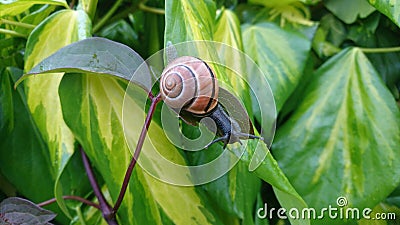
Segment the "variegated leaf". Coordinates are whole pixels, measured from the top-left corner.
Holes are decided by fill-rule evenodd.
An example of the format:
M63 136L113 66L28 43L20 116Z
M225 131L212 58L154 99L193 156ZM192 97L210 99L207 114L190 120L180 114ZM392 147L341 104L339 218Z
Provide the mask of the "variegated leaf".
M65 123L62 115L60 102L58 94L58 87L63 75L61 72L50 76L42 75L37 75L26 80L24 83L28 106L37 125L42 137L48 145L52 166L57 177L55 189L55 194L65 213L69 214L62 200L62 185L58 181L67 163L74 151L74 137ZM44 59L59 49L71 43L88 37L91 29L90 21L85 12L80 10L76 11L72 10L62 10L53 14L36 27L29 37L26 48L25 57L25 70L28 71Z
M117 198L122 184L126 169L131 159L133 149L128 149L124 135L129 134L126 138L136 144L144 122L144 109L134 101L133 97L147 97L147 93L138 87L135 96L126 96L124 101L126 83L123 84L113 77L100 76L93 74L67 74L62 81L59 89L64 117L68 125L72 130L75 136L82 145L93 164L102 175L113 199ZM146 173L137 164L135 168L122 205L118 213L121 224L161 224L168 220L176 224L191 224L196 221L202 224L210 224L219 220L213 210L205 207L204 201L194 187L179 187L161 182ZM166 152L180 164L185 165L184 160L166 138L162 129L156 123L152 123L148 132L148 137L157 137L157 150ZM122 114L123 106L134 119L126 121L129 126L123 126ZM146 139L143 149L152 148L152 143ZM70 91L73 86L75 91Z
M68 8L68 3L64 0L13 0L0 0L0 17L9 16L14 16L19 14L23 12L31 7L36 4L42 4L57 5L62 6L66 8Z
M369 61L360 49L354 48L347 48L330 59L313 74L314 78L306 88L304 99L287 122L277 132L277 136L273 146L274 154L290 180L309 205L318 212L325 207L332 206L337 207L336 199L342 196L347 198L347 207L355 207L361 209L368 207L372 208L383 199L389 195L400 182L400 112L392 96ZM338 219L334 220L327 216L322 220L317 220L315 224L344 224L343 220Z
M289 29L281 29L278 25L271 23L264 22L252 25L246 24L242 26L242 32L245 52L253 58L265 74L268 81L271 86L275 99L277 110L279 112L285 102L296 87L301 78L302 72L311 47L311 40L303 34L296 30ZM262 88L259 82L252 82L252 87Z

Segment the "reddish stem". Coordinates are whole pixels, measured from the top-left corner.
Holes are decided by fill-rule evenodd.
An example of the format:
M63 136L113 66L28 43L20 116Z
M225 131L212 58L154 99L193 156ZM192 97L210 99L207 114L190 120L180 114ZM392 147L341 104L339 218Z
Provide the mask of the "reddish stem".
M107 222L110 225L116 225L118 224L116 220L115 219L115 215L112 211L111 207L107 202L104 196L101 191L99 186L96 180L88 158L82 147L80 149L84 166L90 183L93 189L94 193L97 198L99 202L100 208L102 212L103 217Z
M121 188L120 193L116 202L113 209L113 213L116 214L121 204L127 189L131 175L135 166L141 151L147 132L148 129L150 125L151 121L153 115L157 104L161 99L161 95L159 93L155 98L150 92L149 94L149 98L151 99L151 103L140 135L139 138L133 157L129 165L124 178L123 184Z
M62 196L63 199L76 200L81 202L90 206L92 206L98 209L100 209L100 205L97 204L79 196ZM42 207L53 203L56 202L56 198L52 198L52 199L45 201L36 205L40 206L38 207Z

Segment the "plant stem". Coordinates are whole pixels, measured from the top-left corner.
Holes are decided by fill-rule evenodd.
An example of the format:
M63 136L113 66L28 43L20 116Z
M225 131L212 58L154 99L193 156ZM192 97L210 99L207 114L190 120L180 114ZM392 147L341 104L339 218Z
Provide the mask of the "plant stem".
M93 207L100 209L100 206L97 204L79 196L62 196L63 199L76 200ZM41 207L51 204L55 202L56 202L56 198L52 198L52 199L46 201L38 204L37 205Z
M150 100L151 98L151 103L140 135L139 138L133 157L129 165L124 178L123 184L121 188L120 193L116 202L114 206L113 211L115 213L117 212L121 204L127 189L131 175L135 166L139 156L149 127L157 104L161 99L161 95L159 93L155 98L150 92L149 95Z
M87 5L85 10L92 21L93 21L95 14L98 2L98 0L90 0L88 5Z
M103 217L107 222L110 225L116 225L118 224L116 220L115 219L115 215L112 211L111 207L110 207L101 191L99 186L96 180L88 158L82 147L80 149L84 166L91 185L93 189L94 193L97 198L99 202L100 208L102 212Z
M5 24L17 26L22 27L28 29L33 29L37 26L34 25L20 22L3 19L0 19L0 24Z
M389 47L385 48L358 48L365 53L385 53L396 52L400 51L400 47Z
M124 1L122 0L117 0L112 7L106 14L103 18L101 18L99 22L93 27L93 33L97 32L100 28L102 28L104 24L108 21L118 8L121 4Z
M141 9L141 10L157 14L161 14L163 15L165 14L165 10L158 8L150 7L145 4L145 1L142 1L139 5L139 9Z
M69 8L72 9L76 6L75 5L76 0L71 0L70 5L69 3Z
M1 28L0 29L0 33L7 34L12 36L26 38L27 36L23 34L19 33L15 31L5 29Z

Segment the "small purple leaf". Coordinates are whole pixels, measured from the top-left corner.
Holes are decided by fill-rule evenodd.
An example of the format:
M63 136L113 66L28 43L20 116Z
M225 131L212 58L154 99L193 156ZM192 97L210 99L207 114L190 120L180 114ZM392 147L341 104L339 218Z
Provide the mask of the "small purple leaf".
M48 210L46 210L29 201L28 200L16 197L11 197L6 199L0 203L0 224L27 224L25 225L52 224L48 222L56 217L56 214Z

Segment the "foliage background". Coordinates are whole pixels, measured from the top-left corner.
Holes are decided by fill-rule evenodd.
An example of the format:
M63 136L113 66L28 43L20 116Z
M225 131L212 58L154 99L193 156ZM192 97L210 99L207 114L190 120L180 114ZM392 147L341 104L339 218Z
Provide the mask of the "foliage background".
M97 172L97 176L110 201L116 200L131 153L124 142L121 121L122 100L126 84L111 77L72 73L68 71L29 77L14 89L15 82L44 59L68 44L94 36L101 36L127 45L146 58L163 47L167 41L175 43L191 40L211 40L223 42L239 49L251 56L263 71L273 91L278 111L277 132L268 158L258 170L250 173L247 169L248 161L246 157L228 174L209 184L193 187L177 187L160 182L136 167L126 196L118 217L121 224L274 224L290 223L275 217L269 220L256 218L257 209L267 202L269 207L313 207L319 209L335 204L339 195L348 198L348 207L374 208L374 212L396 212L399 219L400 196L400 119L399 106L400 72L400 2L396 0L354 1L335 0L235 1L102 1L86 0L68 2L60 0L26 1L22 0L1 0L0 6L0 196L22 196L38 203L56 196L59 204L48 207L59 214L55 221L60 224L104 224L99 211L78 202L61 200L63 195L77 195L91 199L95 198L88 182L77 150L79 145L83 146ZM187 155L166 142L157 115L149 133L160 137L159 144L182 164L208 161L213 155ZM370 224L397 224L392 220L324 220L291 220L291 224ZM247 106L256 128L262 129L261 119L256 107ZM248 88L235 87L236 94L252 101ZM251 85L260 89L265 88L259 78L250 76ZM140 132L142 121L137 121L132 130L136 135ZM143 110L138 108L132 111L142 116ZM222 146L216 146L214 150L218 153Z

